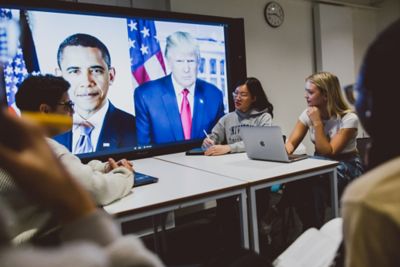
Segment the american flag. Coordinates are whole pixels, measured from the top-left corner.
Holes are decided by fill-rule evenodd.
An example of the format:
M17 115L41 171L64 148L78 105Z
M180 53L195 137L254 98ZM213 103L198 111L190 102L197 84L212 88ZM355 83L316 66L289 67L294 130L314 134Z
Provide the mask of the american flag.
M165 76L166 72L165 64L163 58L156 31L154 21L141 19L127 19L127 25L130 51L131 65L131 71L136 81L139 85L150 80L153 80Z
M17 91L17 85L23 81L28 74L27 66L24 59L27 55L24 56L23 50L20 43L18 45L17 52L12 58L8 58L4 63L3 74L8 104L9 108L12 112L19 113L19 111L15 104L15 95ZM8 28L3 23L0 29L0 54L3 58L7 58L8 51L9 49L7 39L7 35L10 34L7 30ZM12 19L12 14L11 10L7 9L0 9L0 18L3 22ZM28 51L30 59L34 58L33 65L30 71L34 75L39 73L39 70L37 62L36 55L31 55L31 51ZM23 37L26 39L26 35L31 37L31 33L28 25L21 24L20 26ZM29 43L25 41L24 46L30 47L30 50L34 47L32 37ZM20 17L21 21L20 22L26 19L25 15L21 11ZM32 65L32 62L29 63Z

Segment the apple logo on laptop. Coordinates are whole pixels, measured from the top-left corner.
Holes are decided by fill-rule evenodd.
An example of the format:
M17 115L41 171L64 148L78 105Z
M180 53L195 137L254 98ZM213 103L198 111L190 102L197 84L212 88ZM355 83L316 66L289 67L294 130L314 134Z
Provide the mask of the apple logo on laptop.
M264 141L260 141L260 145L263 147L265 147L265 142Z

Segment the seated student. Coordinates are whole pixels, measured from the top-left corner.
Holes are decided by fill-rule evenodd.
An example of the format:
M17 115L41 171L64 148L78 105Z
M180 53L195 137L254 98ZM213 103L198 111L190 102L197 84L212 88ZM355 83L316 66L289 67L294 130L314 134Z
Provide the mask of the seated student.
M288 153L291 154L309 131L311 139L315 146L315 157L329 159L340 161L337 169L338 187L339 195L341 195L346 185L355 178L359 176L363 173L363 168L361 160L356 147L356 140L358 128L358 117L350 108L344 100L338 78L330 72L319 72L306 77L305 93L305 97L308 106L301 114L296 124L285 145ZM288 184L285 191L286 197L293 198L293 202L297 207L298 213L305 229L312 227L320 227L324 221L324 199L328 193L328 179L313 179L311 182L307 180L295 182Z
M56 266L95 267L138 266L154 267L163 265L159 258L145 248L140 239L132 235L122 236L117 226L108 215L98 209L90 196L60 163L49 146L39 128L24 120L10 115L0 110L0 123L4 129L0 132L0 168L4 168L8 172L19 189L33 204L45 209L57 219L62 226L61 236L63 241L60 247L42 248L29 246L15 247L11 245L8 231L13 221L12 214L13 210L6 210L4 206L7 202L1 201L0 216L0 266L15 267L19 266L44 267Z
M400 255L397 250L400 245L400 193L400 141L397 120L396 111L400 97L399 72L400 52L400 21L399 19L379 35L367 50L356 85L356 101L355 106L360 118L361 123L372 139L371 147L368 152L367 165L369 171L346 188L342 198L343 231L345 254L345 267L370 267L374 266L387 267L400 266Z
M47 137L47 141L53 150L57 157L76 180L80 182L84 188L90 192L97 204L104 205L121 198L129 193L133 184L133 171L131 163L125 160L121 160L116 162L111 158L106 164L96 160L90 162L86 165L81 163L79 159L68 151L64 146ZM22 112L29 111L48 113L62 114L71 116L73 112L73 104L70 100L67 92L69 88L69 83L62 78L49 75L29 76L20 84L19 89L16 95L16 103ZM15 205L20 205L25 208L17 215L21 216L20 228L15 230L15 235L33 228L40 228L47 220L47 213L41 213L27 202L25 206L19 199L15 191L16 189L10 176L3 172L0 182L0 192L14 199Z
M272 126L273 106L269 101L259 80L255 78L247 78L247 80L242 84L238 86L233 94L235 109L236 110L223 116L213 128L210 135L203 140L203 146L208 148L205 152L206 156L220 155L228 153L244 152L245 150L243 142L240 136L240 127L245 126Z
M235 107L235 111L229 113L223 116L213 128L210 135L203 140L203 147L208 147L204 154L207 156L215 156L230 153L245 152L245 147L240 135L240 127L245 126L268 126L272 125L273 110L273 106L269 101L259 80L255 78L247 78L246 81L238 86L233 94ZM220 223L221 232L227 240L233 236L239 234L238 226L232 223L239 220L237 215L236 218L226 219L231 215L238 214L237 208L235 196L230 198L222 199L217 202L217 214L218 220L222 220ZM261 218L267 209L269 195L267 189L262 189L257 191L256 197L257 199L257 210L258 218ZM227 243L235 243L227 241ZM232 229L228 229L230 226Z
M311 140L315 146L315 155L326 158L340 161L338 168L338 183L339 192L342 192L345 186L353 179L363 173L363 167L356 146L356 140L358 128L358 117L350 108L344 100L338 78L334 75L328 72L320 72L311 75L306 78L305 95L308 107L303 111L286 143L286 149L289 154L293 152L306 135L307 131L310 131Z
M111 157L107 163L102 163L96 160L90 162L86 165L82 164L79 159L68 151L64 146L49 138L47 139L57 156L66 167L68 171L82 183L87 190L92 193L97 203L101 205L105 205L128 194L133 184L133 169L131 163L125 159L115 162ZM16 96L16 105L22 112L29 111L70 115L70 117L73 113L73 105L68 95L69 83L60 77L47 75L43 76L30 76L23 81L19 87Z

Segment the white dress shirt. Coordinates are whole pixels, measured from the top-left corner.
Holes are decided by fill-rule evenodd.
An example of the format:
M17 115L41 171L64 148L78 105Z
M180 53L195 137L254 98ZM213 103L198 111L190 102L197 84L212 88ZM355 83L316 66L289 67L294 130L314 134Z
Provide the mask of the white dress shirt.
M192 86L188 87L184 87L178 84L178 83L171 74L173 86L175 91L175 94L177 98L177 101L179 112L181 112L181 106L183 98L183 94L182 93L183 89L187 88L189 92L187 96L190 105L191 113L191 117L193 118L194 103L195 83Z
M94 127L92 131L90 136L91 142L93 146L94 151L96 151L97 145L99 138L99 137L107 111L109 107L109 101L107 101L105 105L99 110L86 120L80 116L77 112L74 113L73 118L74 125L72 131L72 147L73 153L75 153L74 149L75 149L81 133L79 129L79 123L83 121L86 121L93 125Z

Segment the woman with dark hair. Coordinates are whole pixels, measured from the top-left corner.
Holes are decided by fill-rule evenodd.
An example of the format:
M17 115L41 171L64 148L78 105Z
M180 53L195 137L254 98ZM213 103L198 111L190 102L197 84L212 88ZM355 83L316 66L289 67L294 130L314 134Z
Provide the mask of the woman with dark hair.
M235 111L229 113L222 117L214 127L211 133L203 142L203 147L207 148L205 155L210 156L241 152L245 151L244 145L240 135L240 128L244 126L269 126L272 124L273 110L273 106L269 101L259 80L255 78L247 78L245 82L239 85L233 93Z
M244 126L271 126L273 114L273 106L269 101L259 80L255 78L247 78L246 81L240 84L233 93L235 111L229 113L222 117L214 127L211 133L203 142L203 147L208 147L204 154L210 156L221 155L231 153L244 152L245 148L240 135L240 128ZM217 225L221 247L229 251L240 246L240 236L239 213L236 196L217 200ZM258 218L262 218L267 210L269 199L269 190L265 188L257 191L256 195L257 203L257 210Z

